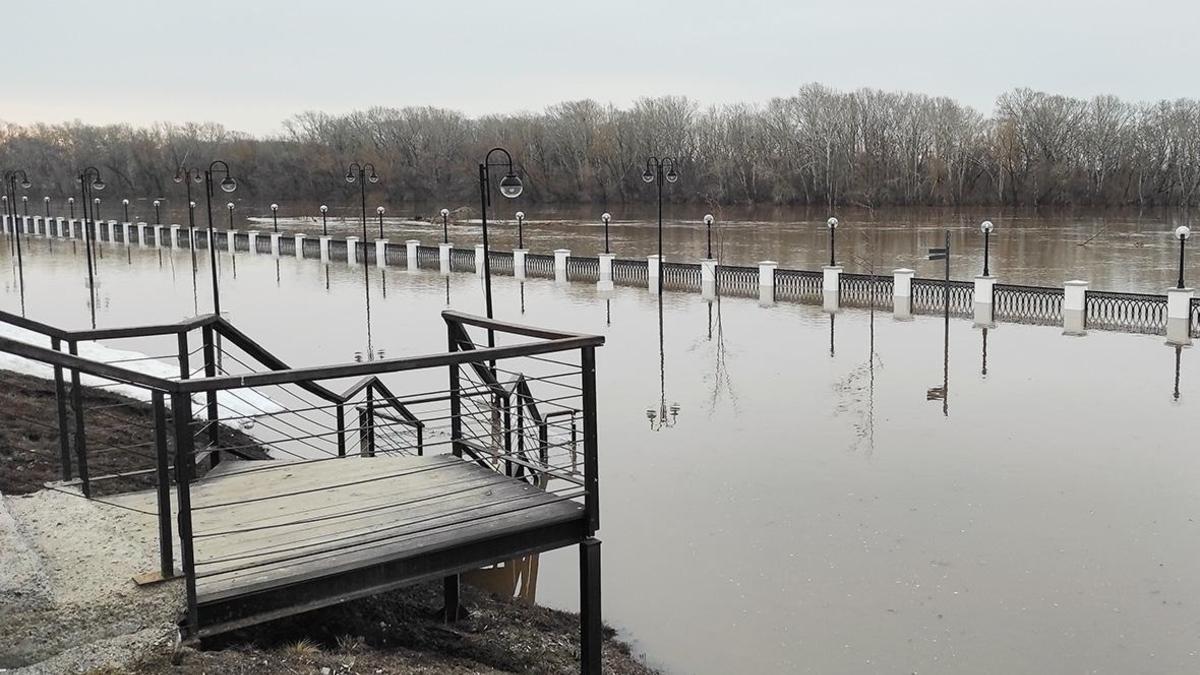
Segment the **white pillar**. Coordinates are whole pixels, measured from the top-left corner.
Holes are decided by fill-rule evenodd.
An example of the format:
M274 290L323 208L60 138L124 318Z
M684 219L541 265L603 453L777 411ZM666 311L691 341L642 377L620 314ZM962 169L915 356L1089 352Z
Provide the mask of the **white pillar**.
M145 247L145 230L148 223L142 222L137 222L137 229L138 243L139 247Z
M2 223L3 231L7 235L9 231L9 219L7 213L3 213L5 214L0 214L0 223Z
M296 234L294 237L294 245L295 249L294 254L295 258L302 259L303 255L304 242L306 235L304 234Z
M386 258L386 248L388 243L388 239L377 239L374 241L375 251L375 258L377 267L385 267L387 263ZM416 252L414 247L414 255L411 260L414 264L410 269L415 269L416 265L415 252Z
M911 319L912 315L911 291L912 281L915 275L915 271L911 269L902 268L893 270L894 280L894 318L898 320L906 320Z
M828 312L837 312L840 308L840 276L843 270L841 265L823 266L823 279L822 283L823 303L824 310Z
M27 234L31 234L31 222L29 216L21 216L23 232Z
M331 238L332 237L325 235L319 237L319 242L320 258L321 262L329 262L329 250Z
M652 290L657 290L660 278L660 259L658 255L647 255L648 275L648 288Z
M257 254L257 243L256 243L259 233L258 231L248 231L248 248L250 254Z
M483 274L484 268L484 261L485 253L483 244L476 244L475 247L475 270L476 274Z
M65 223L63 217L58 217L54 220L56 220L57 233L58 238L64 238L64 225Z
M232 229L226 231L226 240L227 250L232 254L236 251L236 239L237 231Z
M775 273L778 263L775 261L761 261L758 263L759 273L759 302L761 306L769 306L774 304L775 299L774 295Z
M1192 288L1168 288L1167 293L1167 343L1174 345L1191 345L1190 307L1194 293Z
M598 255L599 265L599 272L598 287L602 290L609 290L613 289L612 270L613 262L615 255L611 253L602 253Z
M347 250L347 263L351 265L358 265L357 250L358 237L351 236L346 238Z
M32 217L33 221L33 233L36 235L41 233L41 217L36 215Z
M163 247L163 242L162 235L163 225L159 224L155 224L153 227L154 239L156 247ZM71 235L73 238L73 223L72 228Z
M122 240L125 245L130 245L130 233L131 223L127 222L121 223L122 235Z
M993 326L993 292L996 278L992 276L980 276L975 277L974 290L974 322L976 326L989 327Z
M439 269L442 274L449 274L451 271L451 252L454 244L447 242L439 243Z
M518 279L526 279L526 254L528 253L528 249L513 249L513 261L514 277Z
M270 251L273 256L279 256L280 252L280 243L281 233L275 232L270 233Z
M410 271L415 271L418 266L418 259L416 259L416 250L421 244L421 239L409 239L404 242L404 262ZM446 271L450 271L450 255L446 252Z
M1080 280L1071 280L1064 283L1063 316L1063 322L1064 334L1071 335L1086 335L1085 325L1086 297L1089 282Z
M179 231L181 226L178 224L170 224L170 239L172 248L180 248L179 239Z
M555 280L558 282L567 282L567 263L571 253L570 249L556 249L554 252L554 264Z

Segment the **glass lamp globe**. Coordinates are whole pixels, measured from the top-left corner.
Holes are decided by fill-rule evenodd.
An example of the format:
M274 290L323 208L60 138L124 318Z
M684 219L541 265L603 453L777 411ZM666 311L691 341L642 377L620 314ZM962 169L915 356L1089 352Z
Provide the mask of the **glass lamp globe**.
M46 196L45 198L44 196L44 202L50 202L50 197Z
M74 197L69 197L68 199L68 203L71 204L72 204L75 202ZM5 196L5 201L7 201L7 199Z
M93 203L98 205L99 204L101 203L101 199L98 197L97 197L93 199Z
M193 177L193 181L196 183L200 183L203 182L203 175L199 173L196 173Z
M229 176L227 176L221 181L220 185L222 190L227 193L233 193L237 188L237 184L236 180Z
M379 179L379 177L373 171L372 174L368 177L368 181L373 184L374 184L378 183Z
M656 411L652 408L648 407L645 411L646 416L649 420L653 421L656 416Z
M127 199L122 199L122 204L126 206L129 204L129 200Z
M233 211L235 207L234 203L230 202L226 205L228 210Z
M328 211L328 207L325 205L321 205L320 207L320 211L321 213L325 213Z
M377 214L382 215L385 213L385 209L383 206L379 206L376 210Z
M22 201L25 202L29 201L28 200L28 196L27 195L23 195L22 197Z
M441 216L445 217L449 215L449 210L445 208L441 209L440 214Z
M353 171L348 170L345 176L346 183L353 183L356 181L356 177Z
M1175 231L1175 235L1178 239L1183 240L1187 240L1190 236L1190 227L1184 225L1178 226Z
M642 173L642 178L645 183L652 183L654 180L654 175L648 168Z
M191 201L190 203L189 201L189 207L194 209L196 207L196 203L195 201Z
M523 192L523 186L519 177L512 173L507 174L499 183L499 190L504 197L511 199L518 197Z
M611 214L607 212L604 212L601 216L602 221L606 223L606 224L610 222L611 218Z
M177 172L173 178L174 183L182 183L184 179L184 177L181 172Z
M32 184L28 179L29 178L24 178L21 183L21 187L26 189L30 188Z
M994 228L993 222L984 220L981 224L980 227L981 232L985 233L991 233Z
M516 211L515 216L519 221L523 221L525 217L525 213L522 211Z
M160 200L157 200L157 199L153 201L153 206L157 207L160 206Z
M836 229L839 224L838 218L832 217L827 220L827 227L831 229Z
M270 204L270 208L273 212L278 210L278 204L274 203Z
M703 219L705 224L707 225L711 225L714 221L714 217L710 214L706 214Z
M674 183L679 179L679 175L673 167L666 172L665 177L668 183Z

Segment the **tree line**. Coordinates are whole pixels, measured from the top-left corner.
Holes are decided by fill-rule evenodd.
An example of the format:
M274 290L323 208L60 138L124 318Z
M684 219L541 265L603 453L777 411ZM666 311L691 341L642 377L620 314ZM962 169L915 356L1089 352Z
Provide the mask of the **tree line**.
M559 103L540 112L468 117L457 111L432 107L374 108L337 115L307 111L283 121L281 133L259 138L217 124L93 125L82 123L18 125L0 123L0 167L25 169L38 186L33 192L64 196L76 193L79 169L95 164L115 193L152 197L177 193L171 182L177 165L205 167L213 158L226 160L240 183L239 196L266 201L321 201L346 192L345 167L352 160L373 162L383 180L371 189L389 202L405 201L475 203L478 199L478 164L491 146L503 146L513 153L531 202L623 203L653 200L655 191L641 181L647 155L675 156L681 180L664 191L669 200L734 204L852 205L870 207L908 205L1117 206L1196 205L1200 200L1200 102L1190 99L1135 104L1109 95L1084 100L1018 88L1000 95L990 117L948 98L868 89L845 92L810 83L791 95L760 104L732 104L704 107L684 97L643 98L625 109L588 100Z

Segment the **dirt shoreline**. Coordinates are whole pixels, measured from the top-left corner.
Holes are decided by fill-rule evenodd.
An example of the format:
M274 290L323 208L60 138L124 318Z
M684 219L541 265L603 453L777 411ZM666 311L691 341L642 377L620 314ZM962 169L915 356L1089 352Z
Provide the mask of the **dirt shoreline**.
M223 637L220 643L178 653L176 624L182 611L182 584L178 581L138 587L131 576L154 567L157 557L154 517L84 499L70 488L45 489L43 484L60 479L53 382L0 370L0 403L6 411L0 423L0 673L131 673L338 674L425 673L578 672L579 619L577 614L548 609L464 585L463 602L469 617L448 626L435 618L441 603L441 583L425 584L276 621ZM90 388L85 395L86 422L102 444L117 448L142 442L146 424L154 419L149 405ZM656 672L608 627L604 632L604 670L619 675L648 675ZM141 453L110 452L92 462L94 476L148 468L153 458ZM104 494L150 488L152 476L97 482Z

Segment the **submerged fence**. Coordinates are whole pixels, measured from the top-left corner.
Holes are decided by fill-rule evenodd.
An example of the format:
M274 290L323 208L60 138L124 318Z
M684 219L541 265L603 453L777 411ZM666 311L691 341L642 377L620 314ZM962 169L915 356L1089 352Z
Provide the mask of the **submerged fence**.
M214 237L216 249L261 253L355 264L371 264L480 274L482 250L416 245L369 242L269 232L217 231ZM98 244L107 241L129 245L205 249L210 245L206 229L100 221L87 228L82 221L29 217L18 219L18 228L45 236L94 237ZM1166 295L1087 290L1082 321L1088 328L1161 334L1168 326ZM1064 288L996 283L991 290L995 320L1053 325L1064 321ZM913 278L911 282L911 312L921 314L948 311L957 316L971 315L974 302L974 285L967 281ZM892 306L895 284L893 276L843 273L837 276L836 296L839 306L886 308ZM773 299L796 302L821 302L830 289L823 287L822 271L773 269ZM513 252L490 250L488 261L492 273L553 280L559 272L554 254L525 253L519 260ZM763 282L759 267L717 264L714 269L712 283L723 294L748 297L758 295ZM664 261L658 273L664 288L675 291L702 291L704 272L700 264ZM609 263L612 283L624 286L645 286L653 282L648 260L613 258ZM578 282L602 281L606 262L598 257L568 256L563 261L563 279ZM1188 320L1190 334L1200 337L1200 298L1192 298ZM375 260L380 249L384 260ZM11 229L5 218L5 233Z

